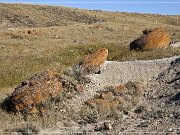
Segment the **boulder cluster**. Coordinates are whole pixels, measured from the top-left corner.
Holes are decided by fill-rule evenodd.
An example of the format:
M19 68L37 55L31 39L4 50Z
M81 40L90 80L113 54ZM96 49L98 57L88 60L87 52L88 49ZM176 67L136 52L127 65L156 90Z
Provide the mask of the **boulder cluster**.
M100 92L99 94L92 99L88 99L86 102L87 105L93 107L99 108L102 111L107 111L107 110L119 107L128 108L132 106L132 104L136 104L136 102L138 102L140 96L141 96L144 89L144 85L142 83L138 82L131 82L131 81L127 83L123 85L123 84L117 86L109 90Z
M39 112L39 106L43 105L43 104L51 99L59 96L63 90L63 82L55 74L52 70L48 69L48 70L42 72L34 75L28 79L24 81L18 86L16 87L14 92L5 100L6 105L6 109L13 111L21 111L29 113ZM76 79L78 79L83 76L93 73L101 73L101 66L107 58L108 54L108 49L103 48L95 52L86 55L82 58L74 65L72 67L73 74ZM170 38L167 32L162 28L155 28L157 29L144 30L142 36L130 43L130 49L143 49L162 48L168 46L170 42ZM86 103L90 105L97 105L103 108L112 108L120 104L127 104L127 102L123 96L124 94L128 93L128 89L124 85L120 85L115 88L110 92L102 92L98 98L92 99L87 100ZM138 95L142 92L141 86L136 84L132 86L135 90L134 93L128 95L133 95L133 94ZM78 85L75 89L79 92L84 92L84 85Z
M61 95L61 94L63 90L63 83L61 79L57 77L53 71L53 70L49 69L47 70L42 72L34 75L28 79L20 83L20 85L16 87L14 92L5 100L5 108L10 111L19 111L29 113L34 113L39 112L44 103L48 101ZM73 66L74 71L73 69L74 74L78 75L78 77L84 75L84 74L93 73L100 70L100 65L103 64L106 59L108 54L108 49L104 48L92 53L85 56L81 59ZM83 85L78 85L74 89L78 92L82 92L84 89Z

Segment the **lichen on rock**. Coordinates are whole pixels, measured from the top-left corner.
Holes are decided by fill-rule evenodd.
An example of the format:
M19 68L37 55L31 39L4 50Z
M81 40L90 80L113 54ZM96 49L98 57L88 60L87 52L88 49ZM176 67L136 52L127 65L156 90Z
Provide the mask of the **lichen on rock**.
M81 77L88 74L95 73L100 73L101 71L100 66L104 63L107 58L108 54L108 49L104 48L101 49L95 52L91 53L90 53L86 55L82 58L74 65L73 66L72 68L74 73L76 77Z
M168 33L164 28L161 27L159 28L145 30L143 31L143 35L141 35L141 36L130 43L130 50L144 50L160 48L164 48L168 46L169 46L170 42L170 37Z
M27 113L33 113L38 112L38 105L40 105L44 103L52 98L54 98L60 95L62 91L62 84L56 76L52 70L48 69L48 70L37 74L22 82L21 83L20 85L16 87L14 92L6 99L7 107L8 110L15 111L21 111Z

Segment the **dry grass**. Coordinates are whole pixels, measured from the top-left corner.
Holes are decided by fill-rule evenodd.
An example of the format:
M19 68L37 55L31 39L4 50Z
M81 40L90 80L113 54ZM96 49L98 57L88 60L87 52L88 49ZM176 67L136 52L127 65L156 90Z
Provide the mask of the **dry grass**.
M124 61L135 60L141 60L156 59L178 55L180 54L180 49L178 48L170 48L153 50L145 51L130 51L128 47L122 47L117 45L111 44L106 44L104 45L99 44L95 45L88 45L70 46L57 49L52 52L49 51L47 54L43 54L42 56L35 55L25 56L13 56L2 59L2 61L0 64L0 73L1 77L0 82L0 87L7 87L16 85L26 78L33 74L37 72L39 72L48 68L52 68L60 72L74 63L81 57L88 53L104 47L108 49L109 49L109 53L108 60Z
M173 16L153 15L147 14L127 13L92 11L77 9L60 7L42 6L15 4L4 4L0 3L0 12L2 12L0 24L0 94L0 101L6 98L6 94L12 92L17 84L32 75L48 68L53 68L60 74L74 63L81 57L88 53L104 47L109 50L108 60L124 61L131 60L141 60L154 59L174 56L176 55L180 55L180 48L169 48L145 51L129 51L129 43L141 35L143 30L147 28L153 28L161 26L166 28L170 34L172 40L179 40L180 34L180 16ZM74 125L73 124L72 120L76 121L80 117L71 112L73 111L67 107L69 106L61 104L62 99L58 99L58 103L54 102L49 106L51 111L46 112L43 118L36 115L29 116L25 122L21 114L8 114L5 112L0 110L0 118L3 124L0 121L1 129L15 129L20 127L24 127L30 123L36 126L37 125L42 128L54 128L66 126L66 127ZM96 121L96 117L91 119L92 114L96 116L97 112L90 111L86 108L81 112L82 116L80 119L84 119L87 123L90 122ZM112 110L112 113L109 113L109 117L121 117L118 110ZM9 126L13 123L10 121L15 121L12 126ZM65 108L66 112L62 112ZM70 96L66 95L67 99Z

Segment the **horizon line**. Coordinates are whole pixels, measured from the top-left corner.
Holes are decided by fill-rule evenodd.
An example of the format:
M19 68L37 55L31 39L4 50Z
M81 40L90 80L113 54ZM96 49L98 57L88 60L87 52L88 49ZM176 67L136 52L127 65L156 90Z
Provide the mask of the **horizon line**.
M31 3L40 3L49 4L47 3L52 4L59 3L66 4L64 3L69 4L180 4L180 2L149 2L151 1L147 2L142 2L139 1L135 2L0 2L1 3L28 3L26 4Z

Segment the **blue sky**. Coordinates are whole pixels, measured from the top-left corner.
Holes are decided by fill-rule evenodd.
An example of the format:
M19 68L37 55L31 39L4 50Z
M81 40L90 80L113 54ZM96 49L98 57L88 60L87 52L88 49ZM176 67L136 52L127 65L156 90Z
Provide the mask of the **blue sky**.
M148 13L157 14L161 14L180 15L180 0L147 0L149 1L141 0L60 0L62 1L54 0L4 0L0 0L0 2L17 2L21 3L24 2L38 4L57 5L71 7L87 9L95 9L112 11L129 12Z

